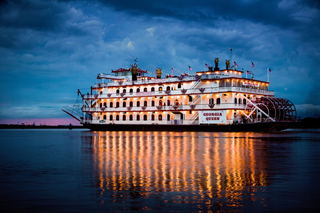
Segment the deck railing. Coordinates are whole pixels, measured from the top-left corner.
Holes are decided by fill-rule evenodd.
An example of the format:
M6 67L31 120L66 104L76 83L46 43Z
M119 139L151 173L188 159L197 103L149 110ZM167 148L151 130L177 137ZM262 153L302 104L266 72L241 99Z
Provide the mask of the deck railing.
M245 109L247 106L246 104L224 103L220 104L205 104L181 105L159 106L160 105L154 106L147 106L143 108L142 107L144 106L139 106L117 107L106 107L104 106L100 108L101 107L90 108L85 106L85 104L82 108L82 111L87 112L140 112L147 111L145 112L162 111L190 111L209 110L230 109L241 110Z
M259 89L240 87L202 87L205 89L202 93L199 89L200 88L191 89L187 89L186 93L183 89L174 90L170 90L170 92L162 91L158 91L136 92L131 92L127 91L126 93L106 93L91 95L83 95L83 99L87 100L89 99L93 99L100 98L98 99L111 98L127 98L142 97L159 96L172 95L170 96L179 95L188 95L209 94L215 93L234 92L250 93L254 94L273 95L274 91Z

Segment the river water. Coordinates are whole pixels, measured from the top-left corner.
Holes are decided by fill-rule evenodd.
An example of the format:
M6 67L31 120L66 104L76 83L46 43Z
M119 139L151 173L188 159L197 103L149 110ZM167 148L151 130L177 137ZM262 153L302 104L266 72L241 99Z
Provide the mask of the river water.
M320 212L320 132L316 130L312 131L290 131L279 133L224 133L190 132L94 132L83 130L0 130L0 212L121 212L128 211L173 212Z

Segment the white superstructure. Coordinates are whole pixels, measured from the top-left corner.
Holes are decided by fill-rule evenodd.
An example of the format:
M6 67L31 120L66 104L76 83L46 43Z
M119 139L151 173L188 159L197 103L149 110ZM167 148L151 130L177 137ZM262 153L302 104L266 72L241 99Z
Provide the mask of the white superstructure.
M215 59L215 68L209 67L208 71L204 71L196 72L196 75L191 75L167 76L161 79L161 69L156 69L157 77L146 76L147 72L138 68L136 63L129 69L124 69L112 70L113 75L100 73L97 77L97 83L91 88L91 92L86 94L82 94L82 109L83 116L79 117L82 124L95 124L106 125L106 124L133 125L223 125L247 123L266 122L294 119L296 114L288 100L281 99L289 102L278 104L273 91L268 90L269 82L252 79L242 78L243 72L238 70L229 69L229 60L226 64L226 69L222 70L218 68L218 59Z

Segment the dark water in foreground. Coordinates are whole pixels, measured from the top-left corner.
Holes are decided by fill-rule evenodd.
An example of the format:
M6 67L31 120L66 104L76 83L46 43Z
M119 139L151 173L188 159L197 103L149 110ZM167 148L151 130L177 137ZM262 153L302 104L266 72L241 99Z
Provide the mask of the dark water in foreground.
M0 130L0 212L112 212L135 211L182 212L298 212L320 212L320 132L290 132L273 134L251 133L206 133L188 132L184 133L166 132L96 132L73 130Z

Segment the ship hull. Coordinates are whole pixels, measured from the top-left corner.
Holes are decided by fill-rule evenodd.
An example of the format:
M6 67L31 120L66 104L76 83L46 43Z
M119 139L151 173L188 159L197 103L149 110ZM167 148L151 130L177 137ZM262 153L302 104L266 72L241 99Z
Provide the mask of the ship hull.
M295 122L266 122L262 123L251 123L247 124L225 125L139 125L131 125L109 124L83 124L84 127L89 129L93 131L177 131L181 132L185 131L208 132L259 132L280 131L289 128L294 127Z

